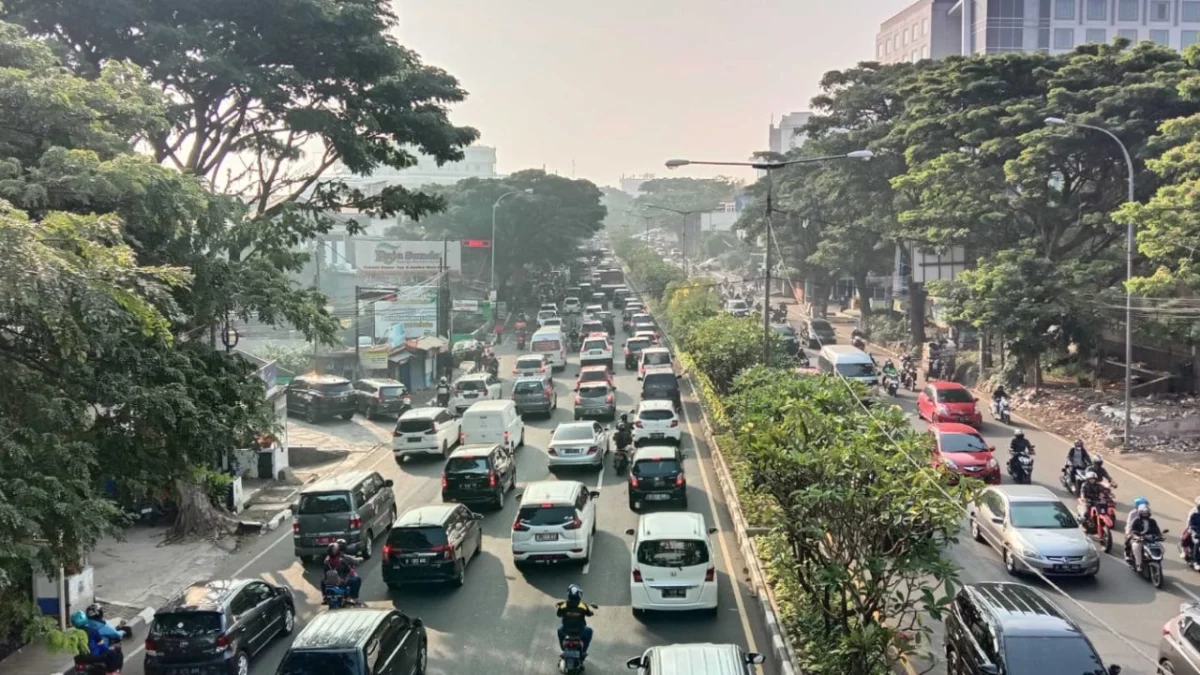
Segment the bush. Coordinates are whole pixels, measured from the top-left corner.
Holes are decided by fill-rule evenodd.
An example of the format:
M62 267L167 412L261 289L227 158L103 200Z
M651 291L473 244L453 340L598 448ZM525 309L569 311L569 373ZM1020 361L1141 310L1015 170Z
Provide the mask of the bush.
M745 369L763 362L763 336L761 323L753 319L737 318L725 312L704 319L685 331L687 338L682 344L683 348L691 354L697 367L706 375L720 394L724 394L736 376ZM783 366L793 361L788 356L781 336L772 330L768 337L772 341L770 352L775 365Z

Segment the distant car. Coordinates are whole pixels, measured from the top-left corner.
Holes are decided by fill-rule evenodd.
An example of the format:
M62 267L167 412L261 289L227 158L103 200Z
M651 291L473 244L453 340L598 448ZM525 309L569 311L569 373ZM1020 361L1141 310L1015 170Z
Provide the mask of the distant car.
M536 320L539 328L542 327L547 319L558 319L559 317L557 310L553 309L543 309L538 312Z
M387 414L399 416L412 407L412 399L405 385L395 380L376 378L368 378L355 381L352 385L355 391L358 412L370 420L382 414Z
M451 394L450 407L460 415L474 403L484 400L500 400L502 396L502 387L500 381L489 373L474 373L460 377L454 382Z
M539 328L560 327L562 326L562 319L559 317L551 317L540 320Z
M452 453L443 468L442 483L442 501L450 503L483 503L491 505L498 510L503 509L506 493L515 487L516 460L512 451L501 444L462 445Z
M734 299L726 302L724 309L728 313L736 317L747 317L750 313L750 309L746 301L739 299Z
M595 333L607 335L611 340L612 334L607 327L600 319L592 318L584 321L580 329L580 334L584 336Z
M625 370L631 370L637 368L640 358L640 353L645 349L652 346L654 342L648 335L641 337L633 337L626 341L624 353Z
M593 315L593 318L601 323L610 337L614 335L616 331L613 312L606 310L603 311L597 312Z
M611 369L613 362L613 349L607 335L603 333L590 333L583 340L579 354L579 361L581 366L592 365L604 365Z
M648 368L663 367L669 367L673 369L674 363L670 350L664 347L652 347L641 350L639 361L638 379L642 379Z
M424 407L410 410L401 415L393 432L392 444L394 457L397 464L401 464L407 457L414 455L435 455L447 458L451 448L457 444L461 431L461 419L448 409L440 407Z
M815 318L805 321L802 332L808 343L808 347L812 349L819 349L825 346L836 344L837 342L836 334L831 324L824 319L818 318Z
M551 372L551 364L548 356L543 353L535 353L533 354L526 354L519 356L513 369L512 374L517 377L536 376Z
M1159 643L1157 660L1164 675L1200 675L1200 605L1193 603L1184 603L1180 609L1180 614L1168 621L1163 627Z
M630 510L637 511L647 503L659 503L674 502L686 510L688 503L684 470L683 453L679 448L662 445L652 445L636 449L631 463L628 482L628 498Z
M529 563L542 563L573 561L587 564L591 556L596 528L596 502L600 495L599 491L590 491L581 481L549 480L530 483L518 497L520 505L512 527L511 542L514 564L521 569Z
M601 365L589 365L581 368L577 376L575 388L577 392L581 385L594 382L599 382L604 383L615 389L616 385L611 371L607 366Z
M586 321L592 320L597 313L604 311L604 307L599 304L587 304L583 311L583 319Z
M978 479L990 484L1001 484L1001 471L999 462L994 456L994 447L988 444L976 430L968 425L952 423L929 424L928 434L933 448L933 465L944 467L956 482L959 475Z
M389 532L383 551L382 574L385 584L390 588L396 588L406 583L424 583L439 581L455 587L463 586L467 564L481 552L482 530L480 525L481 515L472 513L466 506L455 504L437 504L412 508L401 515Z
M659 336L659 331L653 318L647 314L643 313L641 314L636 314L631 317L631 327L634 332L647 331L651 331L655 334L656 342Z
M634 332L633 339L646 339L650 341L652 345L659 345L659 338L657 331L649 330L639 330Z
M586 418L607 420L612 422L616 417L615 388L604 382L591 382L580 385L577 389L574 405L574 420L580 420Z
M566 297L563 302L563 313L572 315L580 313L582 306L580 299L577 297Z
M977 405L977 399L967 388L960 384L952 382L938 381L928 383L918 396L917 405L918 416L932 423L947 422L957 422L977 428L982 427L982 415Z
M529 376L520 378L513 384L512 397L518 413L523 416L528 414L541 413L551 417L558 404L558 398L553 381L548 373L546 376Z
M1069 509L1047 488L1037 485L998 485L988 487L981 491L969 507L970 532L975 541L989 544L1001 553L1006 571L1012 576L1034 570L1046 575L1078 576L1095 577L1101 565L1100 556Z
M426 630L421 619L394 610L363 607L316 613L289 647L277 671L279 675L333 674L344 675L377 675L382 672L423 673L427 671L428 645ZM388 670L377 669L382 663Z
M633 439L635 446L650 444L658 445L668 443L678 446L682 443L682 427L672 401L666 400L646 400L639 403L632 414L633 426Z
M286 586L279 586L256 579L234 579L199 582L190 585L156 610L147 635L143 668L146 675L165 675L178 672L215 672L250 673L250 660L278 637L290 635L295 628L295 607L292 591Z
M773 329L781 336L786 350L789 355L796 355L799 351L800 346L798 334L790 324L773 324Z
M549 467L568 466L593 466L602 467L610 446L608 429L597 422L585 422L560 423L555 430L547 450Z

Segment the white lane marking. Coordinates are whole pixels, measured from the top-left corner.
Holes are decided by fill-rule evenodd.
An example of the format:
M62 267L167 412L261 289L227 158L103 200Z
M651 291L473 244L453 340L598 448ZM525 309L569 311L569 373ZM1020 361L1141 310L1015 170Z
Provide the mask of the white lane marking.
M714 526L718 527L717 535L739 615L747 642L748 652L758 652L754 636L743 600L739 584L740 575L736 572L727 539L727 534L724 528L719 527L719 522L714 522ZM707 498L715 520L719 521L719 511L710 479L703 460L699 455L699 449L695 429L684 405L682 414L689 431L689 440L696 457Z

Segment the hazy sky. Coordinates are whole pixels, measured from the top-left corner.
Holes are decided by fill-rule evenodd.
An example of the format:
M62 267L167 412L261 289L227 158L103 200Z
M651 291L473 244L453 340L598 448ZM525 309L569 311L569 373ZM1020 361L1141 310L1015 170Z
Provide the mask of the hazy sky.
M663 162L673 157L737 162L766 147L770 116L807 109L822 73L874 58L874 37L881 22L912 0L523 0L393 0L400 17L400 40L427 61L456 75L471 95L453 111L453 121L480 129L482 144L496 146L500 172L543 166L566 176L574 173L603 185L615 185L621 174L666 173ZM736 174L693 167L685 175Z

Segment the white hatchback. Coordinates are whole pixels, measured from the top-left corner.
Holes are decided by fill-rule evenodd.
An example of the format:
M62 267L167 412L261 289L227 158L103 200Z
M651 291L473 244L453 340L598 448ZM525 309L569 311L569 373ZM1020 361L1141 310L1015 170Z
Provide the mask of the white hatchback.
M458 442L461 430L461 420L446 408L433 407L411 409L402 414L398 420L392 438L393 454L397 464L401 463L408 455L439 455L446 458L451 450Z
M563 314L579 314L582 307L580 300L576 297L566 297L563 302Z
M538 312L537 319L538 326L539 328L544 326L547 319L557 319L559 318L557 310L552 309L543 309Z
M607 336L601 333L593 333L584 338L579 354L581 368L585 365L605 365L611 370L613 362L613 348Z
M682 427L672 401L651 399L641 401L633 413L633 438L635 445L641 445L645 443L653 443L657 444L670 443L678 446L682 440Z
M512 529L511 542L514 561L519 567L534 562L588 561L592 551L596 525L596 502L600 492L590 491L580 481L540 481L529 484L517 497L520 504Z
M500 400L502 396L502 386L499 380L489 373L475 373L461 376L454 383L449 407L461 415L465 410L478 401L489 400Z
M702 610L715 614L718 606L718 585L716 580L714 547L709 536L717 532L716 528L708 528L702 514L687 512L660 512L640 515L637 528L625 532L633 537L631 571L631 602L634 615L649 611L679 611Z

